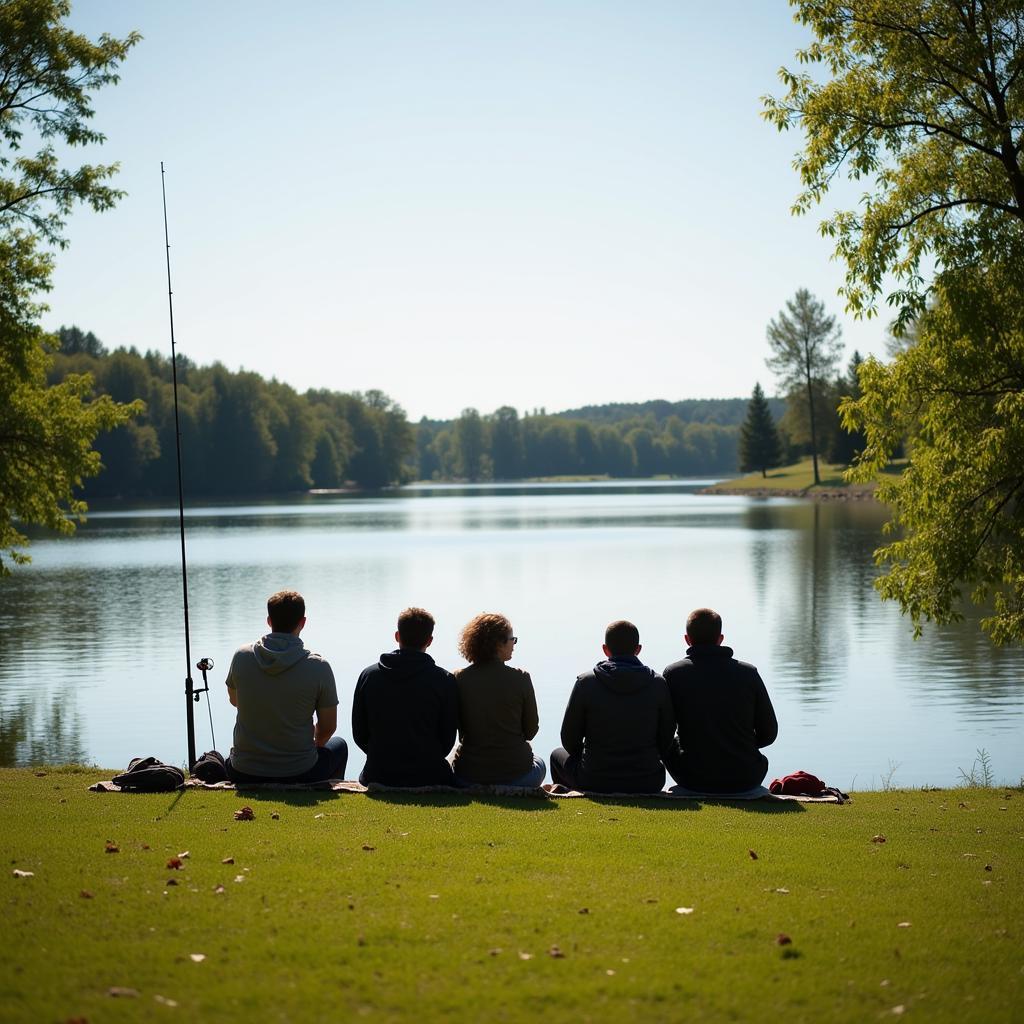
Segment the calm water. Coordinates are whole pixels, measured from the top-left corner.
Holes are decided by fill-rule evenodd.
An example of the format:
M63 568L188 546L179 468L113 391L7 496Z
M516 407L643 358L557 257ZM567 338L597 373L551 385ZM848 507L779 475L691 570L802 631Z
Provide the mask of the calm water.
M643 484L414 488L371 497L308 496L276 503L196 507L187 516L193 659L214 658L212 714L218 749L229 749L233 715L221 682L233 649L264 631L265 596L285 586L303 591L308 608L307 644L330 658L339 683L341 732L351 741L348 723L352 685L360 669L390 647L396 613L408 603L429 607L439 622L432 652L442 665L457 667L456 632L476 611L497 609L508 614L520 639L514 663L531 671L538 694L542 728L535 745L545 758L556 743L565 700L577 674L599 658L604 624L622 616L639 624L645 660L659 669L681 655L684 617L693 606L710 603L724 614L726 642L761 669L780 715L781 737L769 751L772 775L805 768L842 787L869 788L891 776L894 784L954 784L982 747L990 753L997 780L1015 782L1024 774L1024 650L994 651L973 624L928 632L916 643L897 609L874 596L871 555L885 514L871 503L831 504L696 495L700 481ZM20 764L38 760L83 760L116 767L143 753L180 763L185 759L182 622L176 508L132 508L96 511L73 539L35 538L32 565L0 585L0 763ZM199 750L211 745L205 702L196 706ZM356 750L347 773L353 778L363 761Z

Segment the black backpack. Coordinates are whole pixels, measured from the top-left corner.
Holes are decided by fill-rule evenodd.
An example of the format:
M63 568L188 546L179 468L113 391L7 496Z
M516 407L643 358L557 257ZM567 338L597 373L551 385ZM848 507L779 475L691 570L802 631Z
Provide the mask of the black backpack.
M217 750L211 750L204 753L194 764L190 772L191 776L207 784L228 781L228 775L224 757Z
M155 757L133 758L126 771L114 777L111 781L123 790L132 790L140 792L167 792L177 790L184 785L185 777L184 772L176 766L165 764Z

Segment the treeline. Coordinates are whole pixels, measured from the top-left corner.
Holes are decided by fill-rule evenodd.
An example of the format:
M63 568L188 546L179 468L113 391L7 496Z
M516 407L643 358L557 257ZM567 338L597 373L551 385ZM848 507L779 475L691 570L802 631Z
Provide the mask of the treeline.
M177 368L185 486L193 494L224 495L275 493L307 489L340 487L350 482L370 489L410 478L416 438L403 410L380 391L350 394L314 389L301 394L288 385L247 371L232 372L219 364L201 368L179 354ZM87 496L154 496L174 494L177 486L171 360L158 353L124 349L107 352L95 335L73 328L61 328L51 371L51 381L73 373L91 373L96 392L126 403L140 398L146 404L142 413L128 424L96 439L104 470L87 485Z
M276 493L314 488L329 489L352 485L370 489L417 479L482 481L577 475L626 477L714 475L736 471L739 421L746 406L745 400L709 401L721 422L694 422L690 403L648 403L595 408L594 420L579 414L549 414L542 410L521 416L509 406L487 415L469 408L455 421L424 420L410 425L403 409L382 392L346 393L324 390L300 391L250 371L232 371L219 364L202 367L178 355L179 412L184 450L185 485L190 493L216 495ZM176 491L174 416L170 358L159 353L120 348L109 352L92 333L68 326L59 330L49 379L56 382L69 374L92 374L95 391L125 402L141 399L145 408L132 422L96 440L105 469L87 485L87 497L169 495Z

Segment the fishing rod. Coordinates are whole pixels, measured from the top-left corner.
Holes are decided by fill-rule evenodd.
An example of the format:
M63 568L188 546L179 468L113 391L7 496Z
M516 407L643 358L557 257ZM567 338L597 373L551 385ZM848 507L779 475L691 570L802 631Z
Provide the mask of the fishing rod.
M198 702L202 693L209 694L208 671L213 668L213 659L203 658L195 665L203 675L203 688L196 689L192 676L184 512L181 432L180 427L173 308L173 294L171 283L170 251L164 164L160 161L169 310L172 380L177 466L177 481L184 622L186 669L185 688L188 755L188 766L190 773L197 761L196 750L193 704ZM207 695L207 702L213 747L216 747L213 727L212 708Z

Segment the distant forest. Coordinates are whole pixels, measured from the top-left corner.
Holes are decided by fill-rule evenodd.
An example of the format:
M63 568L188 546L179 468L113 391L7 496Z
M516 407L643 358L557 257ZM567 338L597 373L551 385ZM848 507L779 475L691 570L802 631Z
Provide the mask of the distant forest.
M300 393L288 385L249 371L232 371L220 364L200 366L178 355L179 412L183 445L185 486L189 493L215 496L271 493L350 486L376 488L416 480L512 480L536 477L591 475L627 477L716 475L736 472L739 428L747 412L748 399L662 401L594 406L553 414L540 409L524 415L507 406L487 415L468 408L456 420L409 422L403 409L380 391L345 393L316 388ZM96 394L106 393L122 403L141 399L145 409L130 423L97 439L104 470L85 487L86 497L163 497L177 491L171 361L163 354L121 348L109 352L93 334L68 326L59 330L50 377L55 382L70 374L91 373ZM770 399L777 420L786 403Z

